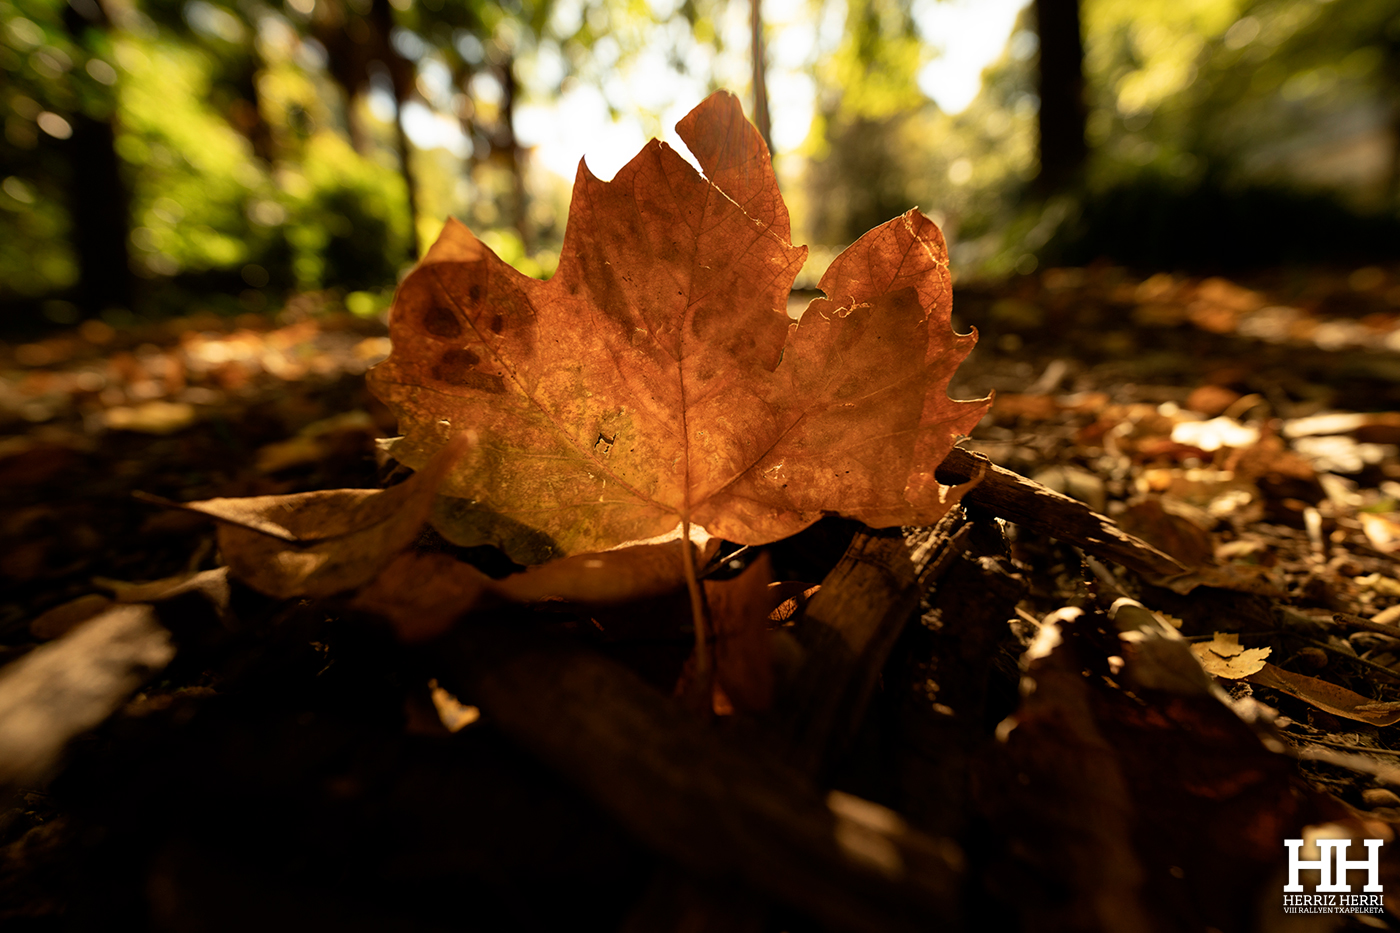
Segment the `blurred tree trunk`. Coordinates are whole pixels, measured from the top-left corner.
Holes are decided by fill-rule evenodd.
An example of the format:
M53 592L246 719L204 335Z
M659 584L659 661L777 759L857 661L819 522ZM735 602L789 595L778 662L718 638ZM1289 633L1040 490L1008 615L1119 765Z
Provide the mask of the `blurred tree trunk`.
M270 165L276 157L277 153L272 131L261 112L259 91L257 85L257 75L260 63L250 54L235 74L233 84L238 96L231 104L227 117L229 121L249 142L256 157Z
M418 241L416 180L411 161L411 149L403 123L404 106L414 96L416 85L416 65L398 52L390 39L395 23L389 0L373 0L367 15L362 16L335 0L317 3L311 32L327 51L329 74L345 95L347 127L354 147L361 155L367 155L373 146L371 137L356 115L356 103L369 86L371 71L380 64L388 71L395 103L395 142L401 174L406 187L410 227L411 260L416 261L421 254Z
M1400 209L1400 35L1392 35L1384 47L1383 60L1383 70L1390 93L1390 131L1392 139L1391 158L1385 196L1391 210Z
M1081 174L1087 155L1085 139L1086 111L1084 97L1083 48L1078 0L1035 0L1034 7L1039 37L1039 80L1040 102L1038 117L1039 139L1038 148L1040 168L1034 187L1042 194L1049 194L1073 182Z
M133 283L128 246L130 205L115 146L115 131L111 120L99 120L77 114L72 121L73 134L67 145L72 175L69 209L73 228L73 243L80 269L79 302L86 315L93 316L111 307L130 308L133 300Z
M531 236L528 220L528 203L525 179L525 155L515 133L513 123L518 93L518 80L514 68L515 60L512 54L507 56L501 66L502 99L500 137L511 170L512 186L512 212L516 231L527 255L531 252Z
M754 122L762 137L771 156L773 149L768 97L766 87L766 68L761 5L761 0L750 0L750 21L752 37L752 79L754 99Z
M388 0L373 0L370 15L374 29L376 52L389 72L395 100L395 139L401 175L405 184L410 225L410 238L411 260L416 261L422 254L417 225L417 203L416 176L412 166L412 150L404 125L404 109L416 91L416 65L398 52L391 39L394 26L393 11Z
M396 110L395 115L395 136L401 175L405 184L410 225L410 259L415 262L421 257L423 252L416 221L418 212L417 207L416 176L411 164L412 153L411 144L404 129L403 114L404 106L410 97L400 92L397 81L395 83Z
M130 230L130 198L115 147L114 115L102 119L76 111L72 116L73 134L66 144L70 172L69 209L72 226L72 242L79 268L78 301L84 313L92 317L111 307L131 308L134 292L128 241ZM110 25L103 8L96 3L71 3L64 8L64 26L77 43L86 48L90 31L106 32Z

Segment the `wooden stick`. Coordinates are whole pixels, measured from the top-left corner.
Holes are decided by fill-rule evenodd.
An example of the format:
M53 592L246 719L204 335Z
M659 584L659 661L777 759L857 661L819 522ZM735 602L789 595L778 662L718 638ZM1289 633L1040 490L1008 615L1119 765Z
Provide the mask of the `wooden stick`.
M1168 577L1184 573L1188 570L1173 558L1144 541L1123 531L1110 518L1094 511L1084 504L1020 475L991 463L985 456L960 448L954 448L935 473L939 482L950 485L967 482L976 474L980 464L986 464L986 476L980 484L966 493L964 501L1027 528L1075 544L1090 553L1151 577Z
M1400 627L1384 625L1354 614L1343 612L1335 612L1331 619L1336 623L1347 627L1385 635L1400 641Z
M930 569L946 569L960 552L966 524L949 535L950 522L931 528L911 529L907 534L895 529L857 533L843 556L805 610L794 631L804 650L804 663L793 682L781 694L773 716L778 731L792 741L791 760L809 774L817 772L844 749L862 721L873 688L896 640L918 607L922 588L932 582Z

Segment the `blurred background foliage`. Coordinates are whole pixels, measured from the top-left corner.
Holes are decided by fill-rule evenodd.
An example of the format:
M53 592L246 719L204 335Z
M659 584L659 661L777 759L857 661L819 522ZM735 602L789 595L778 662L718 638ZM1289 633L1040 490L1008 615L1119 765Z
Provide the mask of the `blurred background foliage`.
M272 311L295 293L370 315L383 309L396 280L454 215L527 275L551 274L563 237L572 169L547 153L571 132L596 171L592 134L635 152L642 139L617 138L618 116L660 136L707 91L726 86L754 105L755 74L767 77L776 163L800 241L813 243L813 259L799 284L811 285L827 260L866 229L918 204L945 227L958 274L1001 275L1102 258L1146 268L1209 270L1294 262L1368 262L1400 259L1400 4L1384 0L1036 0L1020 11L971 102L939 103L928 78L963 40L942 13L965 0L767 0L757 29L750 4L690 0L0 0L0 297L8 330L64 325L98 314L112 323L205 309L228 313Z

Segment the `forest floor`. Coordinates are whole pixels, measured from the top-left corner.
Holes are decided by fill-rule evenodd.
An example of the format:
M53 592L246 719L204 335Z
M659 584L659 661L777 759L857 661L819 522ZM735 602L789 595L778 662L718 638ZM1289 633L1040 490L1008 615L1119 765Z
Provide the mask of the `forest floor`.
M611 930L1003 929L1307 930L1400 927L1400 731L1400 269L1276 271L1235 279L1136 274L1107 265L955 286L955 321L981 333L950 394L998 399L965 446L1104 515L1183 565L1172 577L1119 567L1091 548L969 509L942 577L919 576L921 602L898 620L850 733L793 783L825 792L851 872L805 862L803 845L719 835L758 854L716 853L704 826L637 827L664 814L619 797L649 793L645 770L682 798L706 781L773 789L744 765L692 760L693 777L666 776L666 763L765 744L764 716L724 715L653 754L618 739L617 760L590 771L507 709L490 674L459 675L462 708L429 679L453 675L429 647L400 646L382 623L333 603L272 600L235 585L213 600L167 599L158 613L179 650L147 684L133 684L109 718L68 745L63 767L14 780L0 804L0 920L7 929L588 929ZM389 469L374 442L394 434L393 416L365 390L363 374L390 349L383 322L335 312L329 299L303 295L276 317L184 319L119 331L95 321L33 343L0 344L0 664L13 665L132 598L128 584L188 577L220 566L212 521L133 497L136 491L177 501L379 485ZM665 705L690 650L684 626L583 617L525 620L568 644L552 703L612 697L599 707L672 715L624 687L562 687L584 649L639 674ZM1383 839L1384 912L1304 915L1283 912L1284 845L1307 826L1320 838ZM1122 597L1132 598L1218 675L1208 688L1163 685L1124 617ZM776 579L806 585L826 580L859 529L831 519L772 549ZM517 648L469 641L445 650L515 658ZM808 817L798 804L774 818L801 839ZM955 852L921 875L930 839ZM24 713L6 689L0 670L0 719Z

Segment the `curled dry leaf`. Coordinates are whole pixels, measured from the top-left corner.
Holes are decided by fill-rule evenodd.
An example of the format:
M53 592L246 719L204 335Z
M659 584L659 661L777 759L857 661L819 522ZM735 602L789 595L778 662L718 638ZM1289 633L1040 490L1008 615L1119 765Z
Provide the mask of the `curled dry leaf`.
M212 499L184 504L180 507L212 516L219 521L218 547L232 574L259 591L278 598L329 596L367 584L400 552L414 542L429 516L438 485L476 439L469 432L450 438L421 471L389 489L338 489L278 496Z
M1211 642L1195 643L1190 648L1205 670L1212 675L1233 680L1244 679L1264 669L1267 665L1266 658L1272 653L1270 648L1247 649L1240 646L1238 634L1216 632Z
M1400 704L1378 702L1327 681L1295 673L1266 662L1260 670L1244 678L1257 685L1275 689L1293 696L1325 712L1351 720L1369 723L1378 727L1391 725L1400 722Z
M794 617L820 590L820 584L810 584L799 581L786 581L770 584L771 601L776 604L769 615L769 621L775 623L783 623Z
M727 540L755 545L791 535L831 512L879 526L933 523L957 498L932 475L958 435L969 432L991 401L953 401L946 396L950 377L975 344L975 334L954 334L946 247L937 226L914 210L871 231L836 259L820 282L823 293L794 325L785 312L789 291L807 250L790 245L790 224L765 147L732 95L721 92L704 101L676 127L709 177L702 177L670 147L654 140L608 183L579 167L558 273L543 283L518 274L454 220L399 290L391 316L392 355L369 374L370 387L397 415L404 437L392 447L397 459L418 469L464 425L481 432L482 457L450 475L432 521L443 535L461 545L495 543L524 564L660 537L689 522Z
M1126 661L1125 679L1136 687L1160 691L1182 697L1201 697L1211 695L1215 688L1191 650L1176 630L1166 619L1129 597L1122 596L1115 599L1107 612L1118 630L1122 655Z
M1208 531L1187 515L1171 510L1161 497L1144 499L1131 505L1117 517L1118 524L1127 532L1146 541L1174 558L1187 568L1195 570L1213 562L1213 547Z

